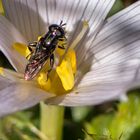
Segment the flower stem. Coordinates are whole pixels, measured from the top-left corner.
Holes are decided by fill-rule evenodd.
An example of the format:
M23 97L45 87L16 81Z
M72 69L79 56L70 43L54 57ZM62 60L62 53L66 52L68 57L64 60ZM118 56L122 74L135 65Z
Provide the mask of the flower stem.
M42 102L40 104L41 117L40 124L41 133L42 132L46 135L48 139L46 140L61 140L62 138L62 131L63 125L64 111L64 107L57 106L47 105Z

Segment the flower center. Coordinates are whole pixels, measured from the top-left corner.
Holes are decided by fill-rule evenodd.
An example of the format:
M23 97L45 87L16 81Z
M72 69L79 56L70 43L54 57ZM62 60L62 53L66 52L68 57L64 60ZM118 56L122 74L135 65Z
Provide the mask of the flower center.
M48 79L46 71L47 72L49 68L49 64L47 62L45 65L36 77L35 79L38 84L38 86L44 90L54 93L58 95L66 93L73 89L74 85L75 74L77 70L76 65L76 54L74 50L75 47L78 43L83 37L88 28L88 24L85 20L83 23L83 28L82 30L77 37L66 51L57 47L55 51L56 53L56 59L54 60L58 60L58 62L57 66L53 69L49 75ZM30 52L27 46L23 44L17 42L13 44L13 48L17 51L23 56L26 57L30 55ZM61 46L62 41L58 42ZM40 38L39 36L38 39Z

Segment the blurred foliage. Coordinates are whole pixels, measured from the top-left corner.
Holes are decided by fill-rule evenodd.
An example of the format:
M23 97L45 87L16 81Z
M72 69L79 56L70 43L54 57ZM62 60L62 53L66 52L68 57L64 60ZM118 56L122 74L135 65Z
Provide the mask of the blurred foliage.
M89 113L92 108L90 107L76 107L72 108L71 112L72 110L72 117L75 122L79 122L85 119Z
M0 119L0 138L3 140L33 140L31 139L38 140L45 140L45 138L44 134L41 133L39 129L39 118L38 113L39 115L38 109L39 108L35 107L31 109L30 110L18 112L12 115L10 115Z
M109 17L120 11L124 8L124 2L123 4L122 0L116 0L115 4L114 5L108 15L108 17Z
M103 104L99 106L91 107L82 107L70 108L66 108L65 113L64 125L63 134L63 139L66 140L123 140L139 140L140 136L140 120L139 122L140 112L139 108L140 104L140 94L139 96L140 91L133 91L128 96L128 101L119 103L120 102L112 102ZM41 132L39 126L40 122L40 118L39 113L40 115L39 105L27 110L19 112L13 114L0 119L0 140L43 140L47 139L45 135ZM111 16L125 7L131 4L137 0L117 0L114 6L108 16ZM3 54L0 51L0 66L8 68L13 68ZM3 13L1 2L0 0L0 13Z
M87 140L90 138L98 137L97 139L99 139L99 137L103 137L104 135L104 139L107 140L109 139L114 140L138 140L140 137L136 137L139 136L140 136L140 121L139 119L140 115L140 111L138 108L140 105L140 91L135 91L135 94L134 92L128 95L128 101L119 103L117 105L117 110L112 110L108 112L104 113L92 118L93 119L89 122L85 122L85 131L87 136L86 140Z

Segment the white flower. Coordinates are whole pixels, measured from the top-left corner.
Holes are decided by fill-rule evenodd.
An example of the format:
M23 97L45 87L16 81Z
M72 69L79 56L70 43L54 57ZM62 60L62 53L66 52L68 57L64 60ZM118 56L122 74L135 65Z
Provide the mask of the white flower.
M140 1L137 2L110 18L106 20L105 19L115 1L116 0L40 0L33 0L21 1L17 0L7 1L3 0L6 17L0 15L0 48L18 73L5 69L1 70L0 83L0 116L2 116L16 111L30 107L36 104L42 100L45 100L47 104L52 104L68 106L74 106L95 105L110 100L117 99L124 95L130 88L139 86L140 82L139 68L140 60L140 7ZM69 94L59 95L55 95L39 88L34 82L30 81L30 82L23 80L23 75L27 61L16 51L12 48L13 42L20 42L25 43L36 40L38 36L47 31L48 25L55 23L59 24L62 19L67 24L66 29L69 33L68 40L70 44L73 41L81 30L81 24L83 20L87 20L89 24L89 31L77 46L75 49L77 57L77 73L75 87Z

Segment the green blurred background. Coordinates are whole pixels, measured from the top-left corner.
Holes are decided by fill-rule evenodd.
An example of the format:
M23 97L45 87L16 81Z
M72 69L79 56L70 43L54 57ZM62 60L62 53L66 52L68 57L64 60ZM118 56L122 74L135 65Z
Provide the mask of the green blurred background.
M138 90L128 92L128 102L121 102L117 101L105 103L97 106L68 108L65 109L65 114L63 130L63 140L140 140L140 109L139 111L140 103L140 91ZM0 140L44 140L43 136L44 134L40 131L39 127L40 121L40 109L38 105L33 108L10 115L0 119ZM114 6L108 16L110 16L116 13L136 1L132 0L117 0ZM0 52L0 66L8 68L12 68L5 56ZM0 13L4 15L2 7L1 0L0 1Z

